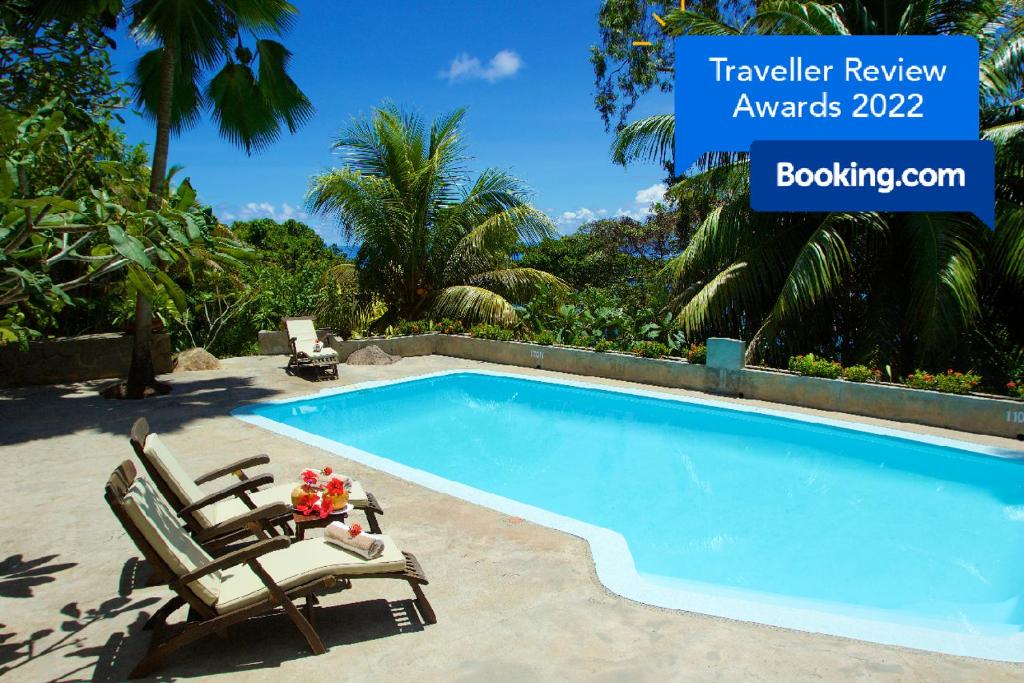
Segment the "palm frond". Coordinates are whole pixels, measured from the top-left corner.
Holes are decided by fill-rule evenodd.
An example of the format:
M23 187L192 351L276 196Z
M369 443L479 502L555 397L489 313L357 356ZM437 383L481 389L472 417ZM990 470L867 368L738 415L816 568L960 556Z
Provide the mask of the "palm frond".
M286 69L292 54L279 42L268 40L257 40L256 45L259 57L258 76L258 90L263 99L276 116L285 121L290 132L294 132L313 115L314 109L310 101L289 76Z
M505 299L515 303L526 303L540 291L546 289L551 291L557 295L567 293L572 289L558 277L544 271L525 267L516 267L477 273L470 278L470 284L498 293Z
M445 288L438 296L433 307L434 314L439 317L447 317L472 322L490 323L506 326L512 326L519 322L518 315L510 302L500 295L485 288L467 285L458 285Z
M618 132L612 146L611 152L614 163L625 166L634 161L651 161L663 164L674 157L675 114L662 114L644 118L627 125Z

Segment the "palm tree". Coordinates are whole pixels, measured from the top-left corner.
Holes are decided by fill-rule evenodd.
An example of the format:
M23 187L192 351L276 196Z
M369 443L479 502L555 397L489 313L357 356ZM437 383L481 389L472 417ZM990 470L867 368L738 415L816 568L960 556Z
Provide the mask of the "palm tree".
M361 296L382 300L389 309L377 324L416 319L428 314L511 325L518 320L513 304L530 299L541 286L563 291L567 286L553 275L535 269L515 267L512 255L520 242L535 242L554 233L550 218L527 203L527 191L519 181L501 170L486 169L471 184L462 166L467 161L459 128L465 112L461 109L435 119L428 130L420 118L389 103L375 110L370 117L354 121L333 146L345 156L346 166L314 177L308 202L313 211L339 219L349 235L362 243L356 258Z
M1024 284L1024 210L1020 182L1024 153L1020 107L1024 57L1020 12L1003 2L860 2L829 5L773 1L759 4L756 14L741 25L731 25L690 12L674 12L666 18L673 33L698 35L901 33L929 34L958 33L977 36L981 45L981 136L994 142L997 149L997 226L994 234L974 218L951 214L765 214L749 210L749 165L745 155L707 155L669 190L697 226L688 248L665 269L674 284L679 323L693 336L727 333L751 339L749 357L779 359L794 351L814 350L849 360L882 360L904 365L948 359L961 333L979 316L982 279L997 289ZM642 158L671 163L674 118L666 114L626 125L613 144L613 158L621 164Z
M198 123L205 108L218 124L221 136L250 153L266 147L278 137L283 123L292 133L313 114L313 106L286 72L291 54L281 43L268 37L280 35L291 23L298 10L285 0L39 0L38 11L44 16L78 19L99 15L109 27L124 16L138 42L153 46L137 63L134 76L136 100L144 112L154 119L156 126L147 209L157 211L164 199L170 137ZM128 398L141 398L148 387L156 386L151 359L152 304L140 289L136 299L133 354L127 389ZM250 39L254 49L245 46Z

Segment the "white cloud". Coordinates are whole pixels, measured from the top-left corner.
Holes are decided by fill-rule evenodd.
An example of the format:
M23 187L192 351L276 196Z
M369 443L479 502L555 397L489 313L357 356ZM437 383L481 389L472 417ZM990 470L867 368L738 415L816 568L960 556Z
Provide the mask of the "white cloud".
M607 215L608 211L605 209L598 209L594 210L584 207L574 211L565 211L555 218L556 224L561 227L574 229L584 223L592 221Z
M454 58L448 69L441 71L439 76L446 79L451 83L479 79L494 83L499 80L513 76L522 68L523 64L521 57L514 50L504 49L495 54L485 66L479 58L464 52Z
M642 189L638 191L635 197L635 202L640 205L649 205L654 203L663 201L666 192L668 188L665 183L659 182L647 188Z
M291 219L303 221L309 218L308 214L297 207L285 202L278 207L270 202L249 202L234 210L227 210L219 211L218 215L221 220L227 222L238 220L251 220L261 218L270 218L277 221L285 221Z

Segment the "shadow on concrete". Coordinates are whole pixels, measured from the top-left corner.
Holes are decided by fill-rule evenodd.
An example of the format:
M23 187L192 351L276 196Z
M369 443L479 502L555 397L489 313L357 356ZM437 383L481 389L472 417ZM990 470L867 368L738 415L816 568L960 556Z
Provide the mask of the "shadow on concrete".
M56 580L55 574L62 571L75 567L77 563L52 563L59 556L55 555L42 556L33 560L24 560L22 554L10 556L0 563L0 597L7 598L33 598L33 588Z
M99 672L99 663L106 648L83 647L89 626L101 620L117 618L126 613L140 611L135 621L139 629L145 621L145 615L140 610L160 602L157 596L134 601L122 594L93 607L84 609L76 602L67 603L52 619L52 625L25 635L19 634L15 626L0 623L0 677L10 674L41 658L59 656L78 658L85 662L72 664L69 671L54 680L120 680L124 677L98 678L94 675L84 679L79 675L96 666ZM57 580L54 574L77 565L73 563L52 563L57 556L46 556L27 561L18 556L11 556L0 565L3 569L3 598L32 598L32 587ZM108 641L116 639L123 634L115 634ZM19 677L15 672L12 681Z
M225 639L212 634L176 652L161 664L154 677L161 680L186 678L203 679L217 674L278 669L284 662L314 656L290 620L281 611L253 618L230 628ZM342 646L419 631L424 627L412 600L388 602L385 598L357 603L317 607L315 625L330 654ZM151 631L143 631L144 617L141 613L125 634L120 632L111 636L105 646L96 650L94 681L125 680L133 667L145 654L154 636ZM177 614L180 620L155 636L163 640L174 635L182 628L186 611L183 607ZM343 666L336 675L325 675L324 681L344 678ZM326 656L323 661L325 672L332 669ZM67 656L81 656L80 651Z
M126 436L131 425L137 417L146 417L155 432L173 432L201 419L224 415L241 404L258 401L279 395L279 391L257 386L253 378L224 375L194 379L180 379L172 375L173 391L168 394L135 401L105 399L96 392L106 382L92 382L79 384L6 390L0 401L0 446L10 445L72 433L83 430L91 430Z

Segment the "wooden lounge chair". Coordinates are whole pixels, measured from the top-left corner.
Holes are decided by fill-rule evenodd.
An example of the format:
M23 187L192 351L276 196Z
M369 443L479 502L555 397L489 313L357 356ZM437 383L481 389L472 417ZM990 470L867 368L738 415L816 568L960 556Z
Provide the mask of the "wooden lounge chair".
M245 458L192 479L185 471L177 457L155 433L151 433L146 418L138 418L130 430L130 443L149 476L198 541L213 551L247 535L243 528L240 532L237 520L254 509L273 504L290 505L292 491L298 483L273 486L273 476L265 473L249 477L244 470L269 463L269 455L259 455ZM348 501L356 509L365 513L370 533L381 533L377 516L384 513L375 497L354 480ZM204 493L198 486L234 474L238 480L219 491ZM266 524L290 532L291 512L289 508L284 514Z
M386 547L383 555L370 561L318 539L294 543L286 537L267 538L215 559L185 532L175 514L151 482L135 475L130 461L111 476L104 493L107 502L146 560L176 595L155 612L143 628L160 631L169 616L186 603L191 611L182 631L165 639L156 633L148 652L129 674L132 679L144 676L156 669L159 662L183 646L212 633L224 634L229 626L281 608L303 636L314 654L323 654L327 650L312 624L317 593L339 585L343 588L353 579L389 578L407 581L414 593L418 610L426 624L436 623L436 617L420 586L428 583L414 555L400 551L392 539L380 536ZM306 597L305 616L293 601ZM274 511L252 511L253 517Z
M318 351L314 346L318 339L313 317L286 317L281 319L289 339L291 355L287 368L291 370L313 370L316 380L325 378L334 379L338 377L339 358L337 352L325 345Z

